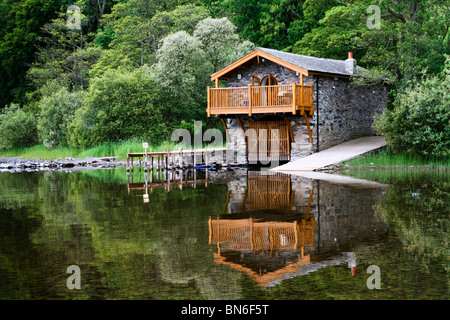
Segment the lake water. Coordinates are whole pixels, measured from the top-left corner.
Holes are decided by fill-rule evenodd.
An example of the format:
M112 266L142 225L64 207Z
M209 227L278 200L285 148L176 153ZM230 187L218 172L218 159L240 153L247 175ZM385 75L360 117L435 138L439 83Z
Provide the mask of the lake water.
M138 171L129 176L123 169L64 172L54 171L0 173L0 299L85 299L214 300L242 299L246 300L411 299L449 299L449 230L450 174L446 172L381 172L361 171L354 175L380 183L333 182L280 174L271 175L244 169L188 172L149 177ZM69 289L67 268L72 265L79 267L79 279L81 289Z

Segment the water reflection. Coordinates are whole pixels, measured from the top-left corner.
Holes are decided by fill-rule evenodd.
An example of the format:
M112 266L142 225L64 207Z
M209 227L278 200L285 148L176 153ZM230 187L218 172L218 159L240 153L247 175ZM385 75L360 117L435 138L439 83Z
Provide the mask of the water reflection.
M346 185L341 182L338 184L280 173L261 171L246 171L245 175L238 178L234 177L227 182L227 192L222 211L215 216L208 216L209 245L216 245L217 250L213 255L215 263L225 265L245 273L261 286L272 286L284 279L304 275L330 265L348 264L354 277L358 260L355 251L367 250L371 245L381 242L387 237L388 227L383 220L375 216L373 207L383 195L386 185L360 180L352 180ZM167 191L176 186L181 189L185 186L196 188L198 183L207 187L208 170L170 171L165 172L155 171L138 176L145 179L138 183L133 183L133 172L127 176L128 192L140 190L144 190L144 204L149 202L149 192L156 188L162 188ZM204 179L197 179L198 174ZM354 181L359 182L355 188Z
M156 171L150 176L136 171L128 176L125 170L95 170L87 172L0 173L0 298L115 299L331 299L374 298L387 299L448 297L448 230L449 176L421 175L385 179L388 184L338 182L292 175L271 175L239 169L229 170L201 170L157 176ZM66 268L74 263L82 269L82 290L68 290ZM368 290L366 268L373 264L379 266L382 272L382 290ZM146 193L148 202L143 201Z
M323 182L309 180L280 173L269 174L259 171L248 171L247 181L232 181L228 183L228 190L225 211L215 218L209 217L209 244L217 244L217 253L214 253L214 261L244 272L263 287L273 285L284 279L302 275L329 265L348 263L354 277L356 263L355 250L385 238L387 234L387 225L382 221L374 217L371 207L383 193L383 186L373 186L356 189L343 186L330 186ZM337 187L339 196L328 194Z

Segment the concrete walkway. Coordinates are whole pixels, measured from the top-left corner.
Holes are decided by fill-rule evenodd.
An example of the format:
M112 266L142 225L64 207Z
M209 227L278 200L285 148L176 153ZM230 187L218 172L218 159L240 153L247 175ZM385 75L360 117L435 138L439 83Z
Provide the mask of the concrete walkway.
M352 140L330 148L313 154L304 158L292 161L288 163L272 169L270 170L287 172L294 171L312 171L331 165L336 164L349 159L373 150L377 149L386 145L385 137L379 136L371 136L369 137L364 137Z

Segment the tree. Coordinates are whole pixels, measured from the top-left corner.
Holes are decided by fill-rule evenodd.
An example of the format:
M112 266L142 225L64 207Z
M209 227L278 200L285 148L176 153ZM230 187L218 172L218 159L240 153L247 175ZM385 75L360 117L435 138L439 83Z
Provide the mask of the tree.
M165 109L165 114L168 119L173 119L178 122L182 120L201 119L204 114L204 107L206 103L205 94L206 87L210 81L207 77L213 72L213 67L206 57L205 53L202 49L202 44L200 40L184 31L180 31L175 33L170 34L161 41L161 45L156 54L157 61L152 67L152 72L156 81L162 88L165 93L167 101L167 105Z
M411 79L420 75L421 71L426 70L430 74L435 74L442 70L445 59L444 54L450 54L449 28L450 24L450 12L448 6L448 2L439 0L407 1L396 0L392 1L383 0L376 3L380 9L380 28L368 28L368 19L374 14L367 8L374 3L369 0L355 0L344 3L337 3L326 11L324 17L319 21L319 25L297 42L293 48L294 53L330 58L341 59L345 58L348 51L353 51L355 57L362 66L377 66L379 70L390 72L392 78L403 79Z
M375 127L378 133L386 137L387 145L395 152L405 152L411 155L418 155L426 158L430 157L443 158L450 156L450 132L449 128L450 120L450 58L447 58L447 62L443 71L439 74L435 76L429 76L419 81L415 80L411 81L407 87L400 91L395 100L393 110L386 109L382 115L376 118Z
M83 29L86 17L82 15L82 22L80 31L76 29L70 30L67 25L67 18L66 13L60 13L59 17L53 20L42 28L43 37L39 37L40 46L36 56L36 60L28 71L27 76L37 90L52 80L57 80L64 87L70 90L79 91L87 88L89 80L89 69L100 58L101 49L90 44L92 40L92 35L85 35Z
M208 18L198 23L194 31L194 37L200 40L200 45L207 58L212 64L214 73L224 67L226 62L228 62L228 57L234 49L238 43L239 37L235 32L236 28L227 18L216 19Z
M150 76L147 68L140 68L133 71L115 70L108 70L100 77L93 79L83 99L83 106L76 111L73 120L68 126L69 140L69 145L76 147L86 147L93 146L106 141L119 141L134 138L148 138L151 143L158 143L168 135L170 127L163 119L162 106L160 102L160 95L159 88Z
M29 88L26 79L26 73L29 67L28 66L34 60L36 38L39 33L42 26L56 16L56 12L62 4L61 1L53 0L2 0L0 3L0 108L12 102L21 103L25 101L24 97Z
M47 96L42 97L38 104L40 111L40 115L37 126L40 141L48 148L53 148L59 146L68 146L67 129L74 116L76 110L80 108L82 104L82 99L84 92L69 92L66 88L62 88L57 91Z
M9 148L16 146L28 146L37 142L36 119L32 113L27 113L16 104L12 104L5 107L0 113L0 147Z

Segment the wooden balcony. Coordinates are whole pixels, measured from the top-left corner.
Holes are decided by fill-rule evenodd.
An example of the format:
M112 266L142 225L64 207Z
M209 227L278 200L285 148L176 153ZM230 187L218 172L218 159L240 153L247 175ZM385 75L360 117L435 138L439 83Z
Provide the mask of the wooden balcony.
M207 111L208 116L213 115L234 115L245 114L250 116L253 114L276 113L288 113L304 115L307 113L312 116L314 110L313 103L313 85L299 85L295 83L290 85L255 86L222 88L214 88L208 87L207 92L208 96Z

